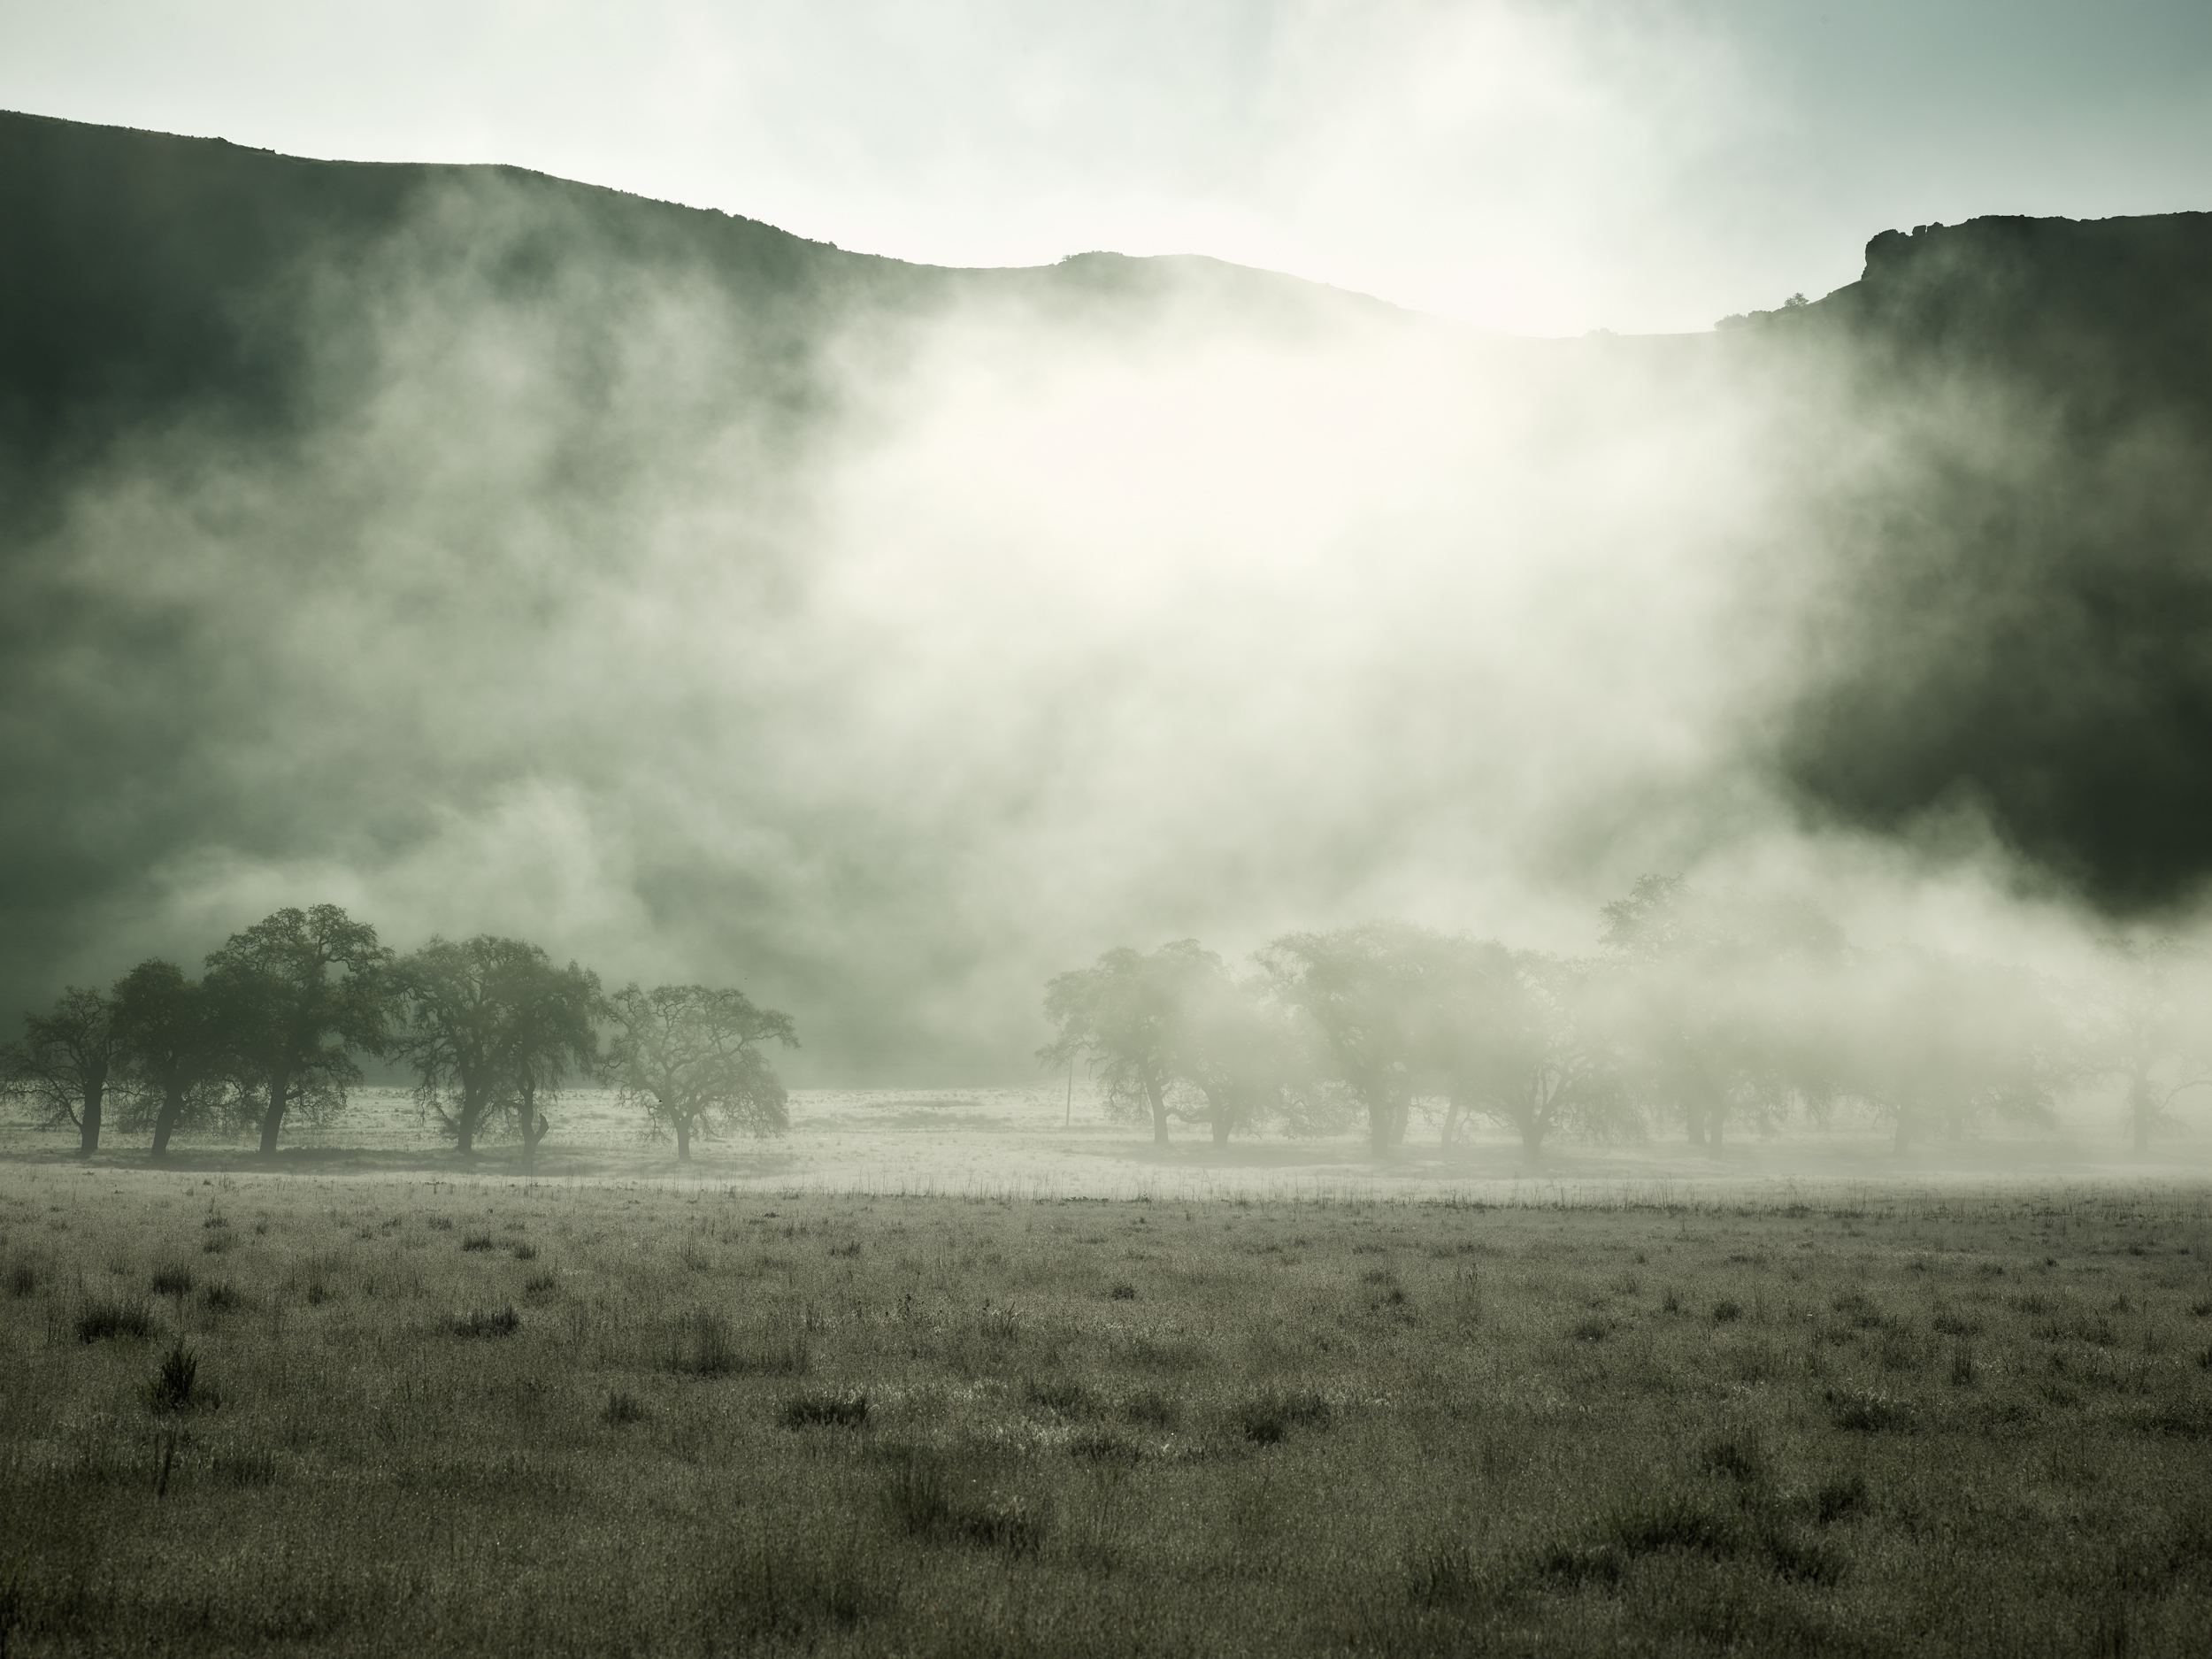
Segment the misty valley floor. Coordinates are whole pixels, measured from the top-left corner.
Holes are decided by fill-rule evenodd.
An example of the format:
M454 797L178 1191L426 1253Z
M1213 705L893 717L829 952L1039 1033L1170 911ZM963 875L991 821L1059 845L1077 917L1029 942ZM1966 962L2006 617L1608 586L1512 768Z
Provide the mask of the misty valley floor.
M1210 1654L1494 1652L2195 1653L2212 1627L2212 1190L2200 1186L1866 1190L1845 1199L1511 1208L1443 1202L878 1196L590 1183L335 1179L0 1162L0 1640L12 1652L363 1651Z

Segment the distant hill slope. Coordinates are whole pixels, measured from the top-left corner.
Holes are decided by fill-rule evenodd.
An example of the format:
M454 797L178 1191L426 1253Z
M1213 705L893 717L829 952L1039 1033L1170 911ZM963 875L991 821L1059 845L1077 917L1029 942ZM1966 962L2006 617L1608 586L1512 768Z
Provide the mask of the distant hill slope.
M1128 313L1193 289L1244 322L1290 326L1338 311L1392 313L1381 302L1204 257L1082 254L1047 267L965 271L926 266L818 243L757 221L656 201L510 167L336 162L297 158L227 143L0 111L0 453L24 467L86 457L132 427L168 419L182 408L276 434L305 418L314 285L401 236L441 196L465 196L497 232L497 259L482 273L495 297L526 306L562 267L626 268L709 284L743 318L759 365L776 368L781 395L803 396L806 355L834 325L857 312L923 313L965 296L989 296L1059 312Z

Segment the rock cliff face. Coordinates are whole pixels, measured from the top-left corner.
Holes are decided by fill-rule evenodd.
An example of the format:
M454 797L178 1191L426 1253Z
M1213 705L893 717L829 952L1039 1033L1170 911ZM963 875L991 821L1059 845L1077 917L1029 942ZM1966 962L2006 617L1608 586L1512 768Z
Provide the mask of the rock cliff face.
M1875 237L1862 281L1745 334L1793 366L1834 353L1853 387L1858 434L1881 444L1882 465L1856 472L1840 464L1830 500L1844 555L1820 669L1800 701L1784 745L1784 765L1814 808L1878 830L1898 830L1933 808L1976 810L2018 849L2106 905L2132 910L2182 900L2212 866L2212 213L2092 221L1996 218Z

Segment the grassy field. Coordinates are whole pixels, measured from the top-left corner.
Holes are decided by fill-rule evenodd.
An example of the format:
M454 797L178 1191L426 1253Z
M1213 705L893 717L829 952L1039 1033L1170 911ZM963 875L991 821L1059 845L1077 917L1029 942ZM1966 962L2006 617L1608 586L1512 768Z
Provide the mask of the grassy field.
M1059 1655L1496 1652L2201 1653L2212 1624L2212 1196L2200 1187L1893 1192L1812 1203L1505 1209L1431 1203L1196 1203L794 1195L654 1187L159 1173L0 1164L0 1641L8 1652L400 1651Z

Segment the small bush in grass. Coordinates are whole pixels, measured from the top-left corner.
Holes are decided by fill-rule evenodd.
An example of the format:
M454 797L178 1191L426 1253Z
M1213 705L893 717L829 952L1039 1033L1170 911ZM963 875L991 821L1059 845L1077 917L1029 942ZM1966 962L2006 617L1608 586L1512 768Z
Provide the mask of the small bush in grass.
M810 1651L826 1627L851 1627L882 1607L883 1597L868 1584L863 1553L851 1546L826 1550L791 1539L756 1539L716 1563L718 1570L699 1598L704 1647L711 1651L733 1643L744 1650Z
M533 1275L525 1281L524 1291L526 1298L534 1301L543 1301L550 1299L558 1292L558 1283L556 1276L549 1272L541 1272Z
M1081 1461L1103 1468L1133 1468L1142 1457L1141 1448L1124 1435L1108 1428L1094 1425L1079 1432L1069 1440L1069 1455Z
M238 1488L265 1486L273 1483L276 1472L275 1454L265 1448L231 1448L218 1454L211 1462L211 1471L217 1479Z
M1613 1330L1612 1322L1600 1316L1592 1316L1583 1318L1571 1327L1570 1334L1576 1340L1593 1342L1604 1340Z
M1126 1282L1115 1283L1110 1292L1110 1299L1118 1301L1132 1301L1136 1299L1138 1294L1135 1286Z
M1759 1539L1759 1548L1770 1568L1781 1577L1798 1583L1825 1586L1836 1583L1842 1576L1842 1559L1832 1549L1818 1540L1778 1527L1769 1527Z
M1119 1414L1123 1420L1133 1425L1165 1429L1172 1429L1180 1419L1180 1404L1175 1396L1159 1388L1141 1388L1125 1395L1119 1404Z
M1405 1571L1407 1600L1422 1608L1465 1613L1505 1604L1513 1598L1512 1580L1477 1561L1470 1550L1459 1544L1437 1546L1417 1554L1408 1563Z
M855 1391L828 1391L814 1390L787 1396L780 1406L780 1419L784 1427L794 1431L817 1427L858 1428L865 1425L870 1409L866 1394Z
M202 1304L211 1311L220 1312L234 1311L244 1306L244 1297L227 1282L210 1284L202 1294Z
M2212 1317L2212 1298L2204 1298L2200 1297L2190 1303L2189 1311L2193 1316L2200 1318Z
M1852 1390L1829 1390L1824 1394L1832 1425L1838 1428L1860 1432L1902 1432L1912 1427L1913 1411L1909 1402L1879 1394Z
M1764 1443L1755 1429L1747 1429L1710 1439L1703 1449L1702 1464L1707 1471L1725 1475L1743 1485L1756 1485L1764 1481L1770 1471Z
M1662 1311L1670 1314L1679 1314L1683 1310L1683 1304L1679 1293L1671 1287L1664 1292L1662 1302Z
M157 1270L151 1279L151 1290L157 1294L182 1297L189 1294L194 1287L194 1276L188 1268L181 1264L172 1264Z
M146 1340L153 1334L153 1320L143 1301L103 1300L88 1301L76 1321L76 1333L80 1342L88 1344L105 1340Z
M322 1279L317 1279L310 1281L305 1293L305 1299L310 1306L319 1306L334 1299L334 1294Z
M495 1249L495 1240L490 1233L472 1233L465 1235L460 1247L464 1252L484 1252Z
M1024 1396L1029 1403L1042 1406L1064 1417L1083 1417L1094 1415L1098 1406L1090 1390L1079 1382L1067 1379L1028 1379L1024 1384Z
M1034 1556L1041 1548L1047 1525L1041 1510L1023 1497L977 1494L973 1482L957 1479L942 1455L925 1448L902 1448L893 1455L891 1473L882 1494L886 1511L894 1523L910 1535L936 1544L960 1544L997 1550L1014 1556Z
M210 1233L204 1240L202 1248L205 1254L220 1256L231 1250L236 1242L234 1235L227 1230Z
M1732 1554L1742 1543L1739 1528L1730 1517L1712 1512L1688 1493L1672 1492L1633 1498L1617 1508L1602 1523L1602 1540L1632 1556L1675 1550L1718 1556Z
M1731 1323L1741 1318L1743 1311L1740 1303L1732 1299L1724 1299L1714 1303L1710 1310L1712 1319L1716 1324Z
M600 1414L602 1421L611 1426L620 1426L643 1421L648 1414L645 1407L635 1396L626 1391L611 1391Z
M1866 1508L1870 1498L1868 1483L1863 1472L1854 1471L1848 1474L1832 1477L1822 1484L1814 1495L1816 1517L1823 1525L1829 1525Z
M192 1402L196 1378L197 1355L179 1338L153 1377L142 1386L142 1395L150 1409L158 1414L184 1410Z
M35 1294L38 1285L38 1274L31 1263L19 1262L12 1265L8 1273L8 1286L10 1294L17 1299L27 1298Z
M1976 1384L1978 1378L1978 1368L1974 1350L1969 1343L1960 1341L1953 1348L1950 1380L1953 1386L1970 1387Z
M666 1368L679 1373L703 1377L741 1375L803 1376L810 1367L810 1350L803 1330L785 1328L754 1331L741 1340L723 1316L709 1310L696 1310L678 1319L666 1356Z
M510 1303L495 1312L476 1310L455 1319L453 1328L456 1335L467 1339L503 1337L513 1334L519 1329L521 1322L516 1311Z
M452 1231L455 1225L451 1218L442 1216L435 1216L426 1218L425 1225L431 1230L439 1231Z
M1326 1430L1333 1424L1333 1411L1328 1401L1312 1389L1287 1391L1270 1388L1247 1398L1232 1409L1231 1420L1247 1440L1261 1445L1278 1444L1294 1429Z

